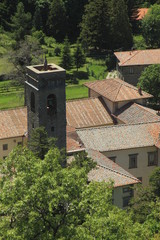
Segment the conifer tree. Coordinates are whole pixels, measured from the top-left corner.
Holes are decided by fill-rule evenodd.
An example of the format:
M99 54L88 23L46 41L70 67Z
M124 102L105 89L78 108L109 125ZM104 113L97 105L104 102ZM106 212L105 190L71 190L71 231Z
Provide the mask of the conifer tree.
M77 69L78 72L78 69L84 65L86 58L85 60L85 55L79 42L79 40L76 45L76 46L73 57L74 63Z
M24 39L25 35L27 35L28 34L31 27L31 14L29 13L25 13L24 8L24 6L22 2L20 2L17 6L17 10L15 14L11 19L12 23L11 25L14 32L14 36L15 40L19 41L20 40Z
M72 60L70 48L70 44L67 36L64 41L64 44L62 52L61 61L61 66L67 70L69 70L71 68L72 64Z

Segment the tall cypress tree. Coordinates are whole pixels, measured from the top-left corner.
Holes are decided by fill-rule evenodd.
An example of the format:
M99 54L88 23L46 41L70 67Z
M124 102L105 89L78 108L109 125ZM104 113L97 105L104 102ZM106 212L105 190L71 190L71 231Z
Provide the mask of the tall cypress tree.
M132 46L132 34L127 11L127 7L124 1L124 0L114 0L110 1L110 18L109 16L110 24L110 32L109 30L111 42L110 43L110 49L114 50L115 49L121 48L124 50L130 49Z

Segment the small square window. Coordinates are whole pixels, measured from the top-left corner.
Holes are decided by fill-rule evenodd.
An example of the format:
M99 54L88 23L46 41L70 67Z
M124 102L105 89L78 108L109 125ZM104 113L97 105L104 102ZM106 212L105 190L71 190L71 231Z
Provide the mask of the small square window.
M21 145L22 147L22 142L18 142L17 145Z
M133 154L129 155L129 166L130 170L132 168L137 168L137 155L139 154Z
M8 144L3 144L3 150L8 150Z
M54 127L52 125L51 130L53 133L54 131Z
M148 166L152 166L157 165L158 157L158 156L157 152L148 152Z
M5 160L7 156L3 156L3 160Z
M116 156L113 156L108 158L114 162L116 162Z

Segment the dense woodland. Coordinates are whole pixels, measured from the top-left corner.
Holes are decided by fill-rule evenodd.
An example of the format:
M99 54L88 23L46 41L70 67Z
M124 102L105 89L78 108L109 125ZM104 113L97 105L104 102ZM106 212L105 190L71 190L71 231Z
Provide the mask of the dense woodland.
M13 35L16 40L24 39L24 36L40 29L45 35L50 36L56 39L56 41L60 42L64 41L65 36L68 36L70 42L75 42L79 36L87 46L109 49L118 49L116 48L129 49L132 45L132 32L135 30L131 28L130 19L133 9L137 7L148 7L152 4L158 3L159 1L152 0L148 1L140 0L118 0L120 1L112 0L88 0L58 0L60 1L52 0L34 0L36 1L26 0L21 1L15 0L14 5L12 0L2 0L0 3L0 23L1 29L14 33Z

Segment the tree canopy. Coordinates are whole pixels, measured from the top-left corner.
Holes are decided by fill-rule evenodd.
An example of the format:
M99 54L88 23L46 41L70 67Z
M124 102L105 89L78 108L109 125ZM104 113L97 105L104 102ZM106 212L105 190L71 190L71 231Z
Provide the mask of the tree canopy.
M153 95L154 97L152 101L155 101L153 102L158 103L160 100L160 65L156 64L158 65L151 65L146 68L145 69L142 73L139 79L138 85L145 91Z
M150 47L155 48L156 48L160 47L160 27L159 29L160 23L160 5L156 4L150 8L148 12L145 16L142 21L142 33L147 45Z
M64 157L57 148L51 148L42 160L34 155L31 151L26 148L16 147L5 160L0 160L0 169L2 176L0 180L0 189L1 193L0 202L0 239L19 239L23 240L34 239L51 240L49 239L80 240L105 239L112 240L116 239L133 240L146 240L153 236L154 232L146 230L148 229L139 223L134 223L130 214L112 205L112 184L103 182L92 182L88 184L87 175L89 168L86 168L87 156L77 156L75 163L73 162L70 167L63 168L60 164ZM157 214L153 212L151 218ZM91 161L89 166L92 168ZM149 227L152 230L153 225Z
M124 0L117 1L115 0L110 1L98 0L91 1L86 5L84 13L82 20L81 29L81 38L89 47L93 47L101 49L111 49L113 50L119 48L129 49L132 45L132 36L131 29L127 12L127 7Z

